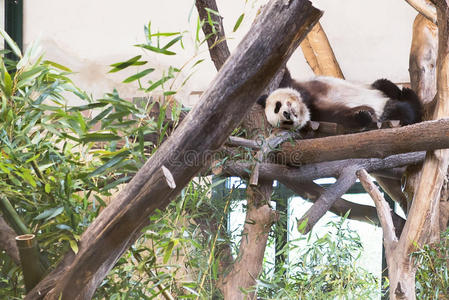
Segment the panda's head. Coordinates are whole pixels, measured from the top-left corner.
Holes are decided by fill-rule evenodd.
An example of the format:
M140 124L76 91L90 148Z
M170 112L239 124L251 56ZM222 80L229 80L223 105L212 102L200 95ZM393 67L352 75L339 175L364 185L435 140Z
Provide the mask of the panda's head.
M274 91L268 96L261 96L257 102L265 108L265 114L269 123L274 127L279 127L288 129L293 128L299 129L306 125L306 124L310 119L310 114L308 108L304 103L299 92L290 88L281 88Z

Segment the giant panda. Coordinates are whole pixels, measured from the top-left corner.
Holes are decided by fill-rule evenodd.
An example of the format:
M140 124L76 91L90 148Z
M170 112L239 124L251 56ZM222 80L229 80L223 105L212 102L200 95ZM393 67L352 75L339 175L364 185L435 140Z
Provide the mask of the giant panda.
M422 105L418 96L410 88L400 88L387 79L380 79L369 85L360 84L337 78L320 76L307 81L298 81L292 80L288 72L281 83L280 88L274 91L269 95L264 95L258 99L258 103L264 107L267 120L272 126L289 129L293 127L300 130L309 120L339 123L348 128L361 130L376 122L383 122L389 120L399 120L401 126L420 122L422 117Z

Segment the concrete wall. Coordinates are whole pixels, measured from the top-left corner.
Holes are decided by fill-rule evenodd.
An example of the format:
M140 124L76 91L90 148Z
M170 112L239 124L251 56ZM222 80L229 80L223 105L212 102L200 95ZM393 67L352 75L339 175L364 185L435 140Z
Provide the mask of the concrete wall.
M180 0L136 0L132 1L112 0L80 0L74 1L42 0L24 2L24 45L29 44L32 40L39 39L47 54L47 58L64 64L77 73L74 77L76 84L98 97L116 87L124 98L143 94L133 85L119 83L132 72L107 73L110 64L128 59L140 54L156 68L165 70L170 64L180 67L189 59L205 58L207 61L201 64L199 69L183 89L180 95L184 102L192 102L196 99L188 96L192 90L205 90L216 72L204 46L197 51L193 48L197 14L192 1ZM387 77L396 82L408 82L408 56L411 39L412 22L416 13L403 1L379 0L319 0L314 3L326 12L321 21L327 33L346 78L363 82L370 82L380 77ZM224 18L225 29L229 39L228 43L232 51L249 28L258 7L266 1L257 0L217 0L220 12ZM145 41L143 27L148 21L152 22L152 31L189 31L184 38L185 50L179 50L178 56L164 56L142 51L132 45ZM294 77L303 79L313 76L299 49L288 64ZM237 33L231 33L238 16L243 12L247 14ZM161 75L155 72L152 76L156 78Z

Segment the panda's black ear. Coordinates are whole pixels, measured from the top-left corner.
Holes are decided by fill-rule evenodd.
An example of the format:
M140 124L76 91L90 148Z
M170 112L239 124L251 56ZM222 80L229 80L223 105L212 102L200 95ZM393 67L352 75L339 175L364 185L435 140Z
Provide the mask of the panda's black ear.
M257 104L261 105L264 109L266 106L266 101L268 97L269 96L265 94L265 95L260 96L257 101Z

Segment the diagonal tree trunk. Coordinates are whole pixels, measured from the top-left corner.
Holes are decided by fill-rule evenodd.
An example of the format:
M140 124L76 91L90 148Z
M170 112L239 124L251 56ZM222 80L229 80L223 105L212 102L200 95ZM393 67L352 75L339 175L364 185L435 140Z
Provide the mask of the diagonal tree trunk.
M148 216L156 209L163 209L200 170L203 164L185 161L193 153L198 162L207 161L207 154L219 148L227 137L238 124L279 68L290 56L299 43L318 20L322 12L314 8L309 1L303 0L284 1L280 0L272 0L255 23L250 33L246 35L234 53L227 61L193 110L188 115L173 134L146 163L122 191L88 228L81 237L78 253L74 256L69 254L63 263L66 267L59 276L55 287L46 295L46 299L90 299L98 285L117 260L139 235L141 230L148 222ZM46 292L39 289L45 284L45 278L27 297L33 299ZM176 187L172 188L161 170L164 165L172 174Z

